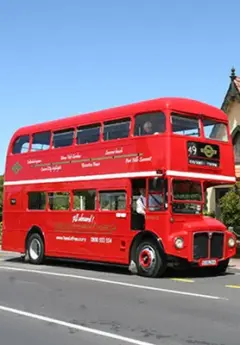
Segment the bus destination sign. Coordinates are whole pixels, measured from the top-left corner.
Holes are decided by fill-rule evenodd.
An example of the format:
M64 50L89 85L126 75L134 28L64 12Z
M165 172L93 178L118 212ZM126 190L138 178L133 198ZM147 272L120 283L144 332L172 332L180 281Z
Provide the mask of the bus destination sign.
M219 167L220 161L220 153L219 146L217 145L208 144L199 142L188 141L187 143L188 159L188 163L192 165L211 167L215 168Z

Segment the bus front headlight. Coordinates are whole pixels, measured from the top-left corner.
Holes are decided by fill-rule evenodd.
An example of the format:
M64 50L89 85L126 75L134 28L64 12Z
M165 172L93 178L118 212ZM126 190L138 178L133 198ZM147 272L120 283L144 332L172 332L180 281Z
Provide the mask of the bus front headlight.
M184 246L184 240L181 238L176 238L175 241L175 247L178 249L182 249Z
M235 246L235 242L234 238L230 237L228 240L228 244L229 248L233 248Z

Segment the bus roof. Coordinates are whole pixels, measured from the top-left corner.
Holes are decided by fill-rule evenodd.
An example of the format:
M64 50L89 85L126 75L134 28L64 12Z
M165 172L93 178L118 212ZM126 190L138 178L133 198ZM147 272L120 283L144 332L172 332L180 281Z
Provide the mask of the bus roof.
M74 116L64 118L23 127L17 130L14 136L18 136L41 131L46 131L52 129L56 130L88 124L101 122L107 120L113 120L118 117L127 117L139 113L167 109L169 108L176 111L189 113L189 115L202 114L209 117L212 117L220 121L227 121L227 115L221 110L213 106L193 99L174 97L163 97L165 98L160 98L148 100L121 106L114 107L83 114L79 114Z

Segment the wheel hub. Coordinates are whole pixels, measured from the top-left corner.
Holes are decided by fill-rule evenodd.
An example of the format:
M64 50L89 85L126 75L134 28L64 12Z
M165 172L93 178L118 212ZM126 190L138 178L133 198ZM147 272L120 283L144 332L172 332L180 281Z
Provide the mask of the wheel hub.
M37 260L39 258L41 251L41 245L40 243L37 239L33 239L30 245L29 252L30 255L33 260Z
M145 248L141 251L139 260L142 267L142 268L146 270L151 269L155 262L155 254L152 248L148 247L146 248Z

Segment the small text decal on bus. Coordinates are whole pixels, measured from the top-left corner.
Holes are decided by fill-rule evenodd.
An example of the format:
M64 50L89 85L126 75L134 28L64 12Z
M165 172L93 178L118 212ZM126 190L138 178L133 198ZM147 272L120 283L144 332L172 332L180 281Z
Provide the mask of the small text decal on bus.
M122 154L123 152L123 148L121 147L122 148L117 148L113 150L107 150L105 151L105 155L111 155Z
M90 217L86 216L82 215L84 214L78 215L80 214L77 214L73 216L72 221L73 223L80 222L93 223L95 218L93 215L88 216Z
M62 160L60 161L70 160L79 159L83 156L81 154L77 153L70 153L66 155L61 155L60 159Z

